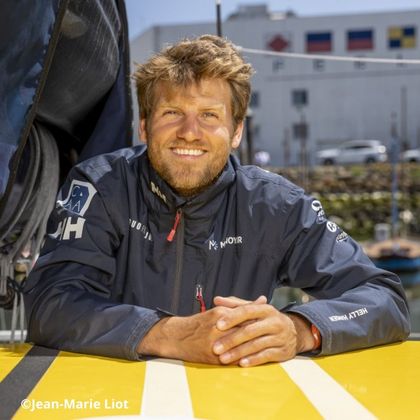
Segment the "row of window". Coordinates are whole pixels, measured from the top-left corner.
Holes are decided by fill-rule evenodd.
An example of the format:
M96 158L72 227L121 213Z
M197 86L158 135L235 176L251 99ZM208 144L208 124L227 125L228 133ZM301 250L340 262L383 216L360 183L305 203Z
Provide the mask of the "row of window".
M291 95L291 102L293 106L299 108L308 104L308 91L305 89L295 89L297 90L292 90ZM251 93L250 104L250 108L255 109L259 107L260 105L260 95L258 91L254 91Z
M286 60L282 58L277 58L272 61L272 73L278 73L285 68ZM313 70L319 72L326 70L326 60L320 59L313 59L312 64ZM354 61L353 64L354 69L361 70L368 68L369 63L362 61ZM397 63L396 66L399 67L403 67L407 65L404 63ZM403 59L403 56L397 56L396 59Z

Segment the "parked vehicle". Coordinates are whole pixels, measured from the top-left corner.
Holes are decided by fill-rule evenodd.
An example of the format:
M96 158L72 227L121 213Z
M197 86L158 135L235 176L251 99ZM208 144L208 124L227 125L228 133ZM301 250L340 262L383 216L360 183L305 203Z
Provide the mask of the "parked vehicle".
M317 159L319 164L328 165L339 164L364 163L385 162L387 159L387 154L386 147L379 140L351 140L353 141L348 141L336 148L328 149L317 152Z
M416 149L412 149L404 151L401 156L401 161L406 162L420 162L420 148Z

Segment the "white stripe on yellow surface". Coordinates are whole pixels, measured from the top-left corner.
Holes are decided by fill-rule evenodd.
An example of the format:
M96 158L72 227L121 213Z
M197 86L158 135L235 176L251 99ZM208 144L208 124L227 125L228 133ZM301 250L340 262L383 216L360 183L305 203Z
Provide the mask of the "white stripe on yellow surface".
M319 412L324 419L356 419L360 420L369 419L375 419L376 417L362 405L319 366L313 361L309 359L297 358L280 364L290 377L299 387Z
M146 370L144 387L142 399L141 416L162 416L193 417L193 412L188 383L184 366L181 361L164 359L156 359L146 362Z

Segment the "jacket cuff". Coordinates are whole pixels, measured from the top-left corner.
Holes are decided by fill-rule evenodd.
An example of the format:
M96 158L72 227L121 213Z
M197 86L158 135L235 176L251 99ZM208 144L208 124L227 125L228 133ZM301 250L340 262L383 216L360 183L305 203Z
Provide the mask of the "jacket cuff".
M134 327L126 342L125 348L127 349L126 357L130 360L143 360L143 357L137 351L137 347L140 342L152 327L159 321L163 318L169 316L159 311L152 310L138 307L140 313L139 319L137 323Z
M305 305L287 307L281 312L290 313L295 313L300 315L304 317L318 328L322 338L321 348L317 350L309 352L302 353L303 355L314 356L318 356L331 354L332 348L332 332L328 325L314 312L308 306L308 304L303 304Z

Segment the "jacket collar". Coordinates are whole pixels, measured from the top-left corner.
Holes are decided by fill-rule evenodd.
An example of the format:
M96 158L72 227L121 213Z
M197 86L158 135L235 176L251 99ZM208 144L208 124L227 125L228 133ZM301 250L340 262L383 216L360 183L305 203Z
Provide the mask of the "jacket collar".
M188 218L195 219L208 218L210 214L214 214L220 206L224 196L223 192L232 185L235 179L235 167L237 163L231 155L224 169L215 183L199 194L191 198L185 198L175 193L172 189L155 171L152 167L145 151L140 157L139 162L140 183L143 193L144 198L149 208L157 212L171 213L175 213L178 208L182 208L183 212Z

